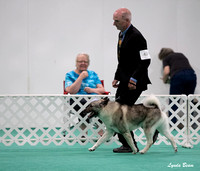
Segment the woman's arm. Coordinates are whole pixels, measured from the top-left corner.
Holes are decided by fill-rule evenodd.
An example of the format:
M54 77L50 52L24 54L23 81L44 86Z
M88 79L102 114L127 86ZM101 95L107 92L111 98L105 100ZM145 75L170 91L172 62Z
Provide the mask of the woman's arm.
M169 66L165 66L163 70L163 78L162 78L164 83L168 83L167 82L170 72L170 67Z
M83 71L79 76L75 82L70 86L68 87L66 87L66 91L71 94L76 94L80 89L82 81L84 78L88 77L88 72L87 71Z
M85 87L84 91L88 92L86 93L91 93L102 94L106 91L105 90L102 84L97 84L97 88L95 88Z

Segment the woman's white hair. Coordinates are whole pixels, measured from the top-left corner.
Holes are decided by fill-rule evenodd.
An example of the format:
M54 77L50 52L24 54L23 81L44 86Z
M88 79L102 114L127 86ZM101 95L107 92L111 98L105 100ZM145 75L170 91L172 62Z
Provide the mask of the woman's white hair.
M85 53L79 53L76 58L76 62L78 57L83 55L87 57L88 61L89 64L90 62L89 55Z

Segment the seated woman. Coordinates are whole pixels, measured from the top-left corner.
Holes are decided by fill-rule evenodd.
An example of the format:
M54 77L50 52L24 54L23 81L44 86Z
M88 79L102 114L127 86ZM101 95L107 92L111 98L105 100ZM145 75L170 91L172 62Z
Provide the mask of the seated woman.
M94 71L88 70L89 62L89 55L87 54L78 54L76 60L76 69L67 73L65 79L65 88L68 93L73 94L102 94L106 91L105 90L98 76Z

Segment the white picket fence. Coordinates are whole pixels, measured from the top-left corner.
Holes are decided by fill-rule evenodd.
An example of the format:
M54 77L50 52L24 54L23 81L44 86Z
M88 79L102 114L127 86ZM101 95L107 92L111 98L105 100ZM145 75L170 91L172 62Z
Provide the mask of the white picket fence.
M84 145L88 143L95 143L100 136L99 132L106 129L104 125L98 118L94 118L88 122L87 116L83 117L80 116L80 112L92 101L96 99L104 98L106 96L94 95L88 96L82 95L76 96L78 95L2 95L0 98L0 142L7 146L8 146L14 143L21 146L28 142L31 145L36 145L41 142L44 145L48 145L51 143L58 145L65 143L69 145L73 145L77 143ZM178 96L160 95L158 97L161 103L163 111L169 114L170 130L174 137L177 144L186 146L187 147L198 144L200 140L200 96L189 95L188 97L183 95ZM147 143L142 129L140 128L134 131L136 140L143 145ZM163 142L169 146L169 143L167 139L159 134L158 140L156 141L155 146ZM117 136L113 136L107 144L115 143L119 144ZM136 103L140 103L145 96L141 96ZM114 100L114 95L106 95L112 100ZM84 124L85 128L81 128Z

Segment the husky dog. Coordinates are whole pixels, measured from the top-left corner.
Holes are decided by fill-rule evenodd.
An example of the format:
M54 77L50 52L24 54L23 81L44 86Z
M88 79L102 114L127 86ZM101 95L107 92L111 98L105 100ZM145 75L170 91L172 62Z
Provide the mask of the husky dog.
M96 142L93 147L89 148L89 151L95 151L101 144L105 142L116 133L122 134L133 151L133 154L136 154L137 150L135 146L131 137L130 131L134 130L140 127L142 127L144 131L146 137L147 143L144 149L139 152L142 154L146 153L153 143L153 136L156 130L167 138L171 143L173 147L175 152L177 152L177 147L175 142L173 138L170 134L169 129L168 117L165 113L161 111L159 100L154 96L151 95L144 100L143 104L139 104L131 106L123 105L117 102L110 101L108 97L98 100L92 102L84 109L82 114L90 113L89 118L97 116L103 121L106 127L106 130L102 137Z

